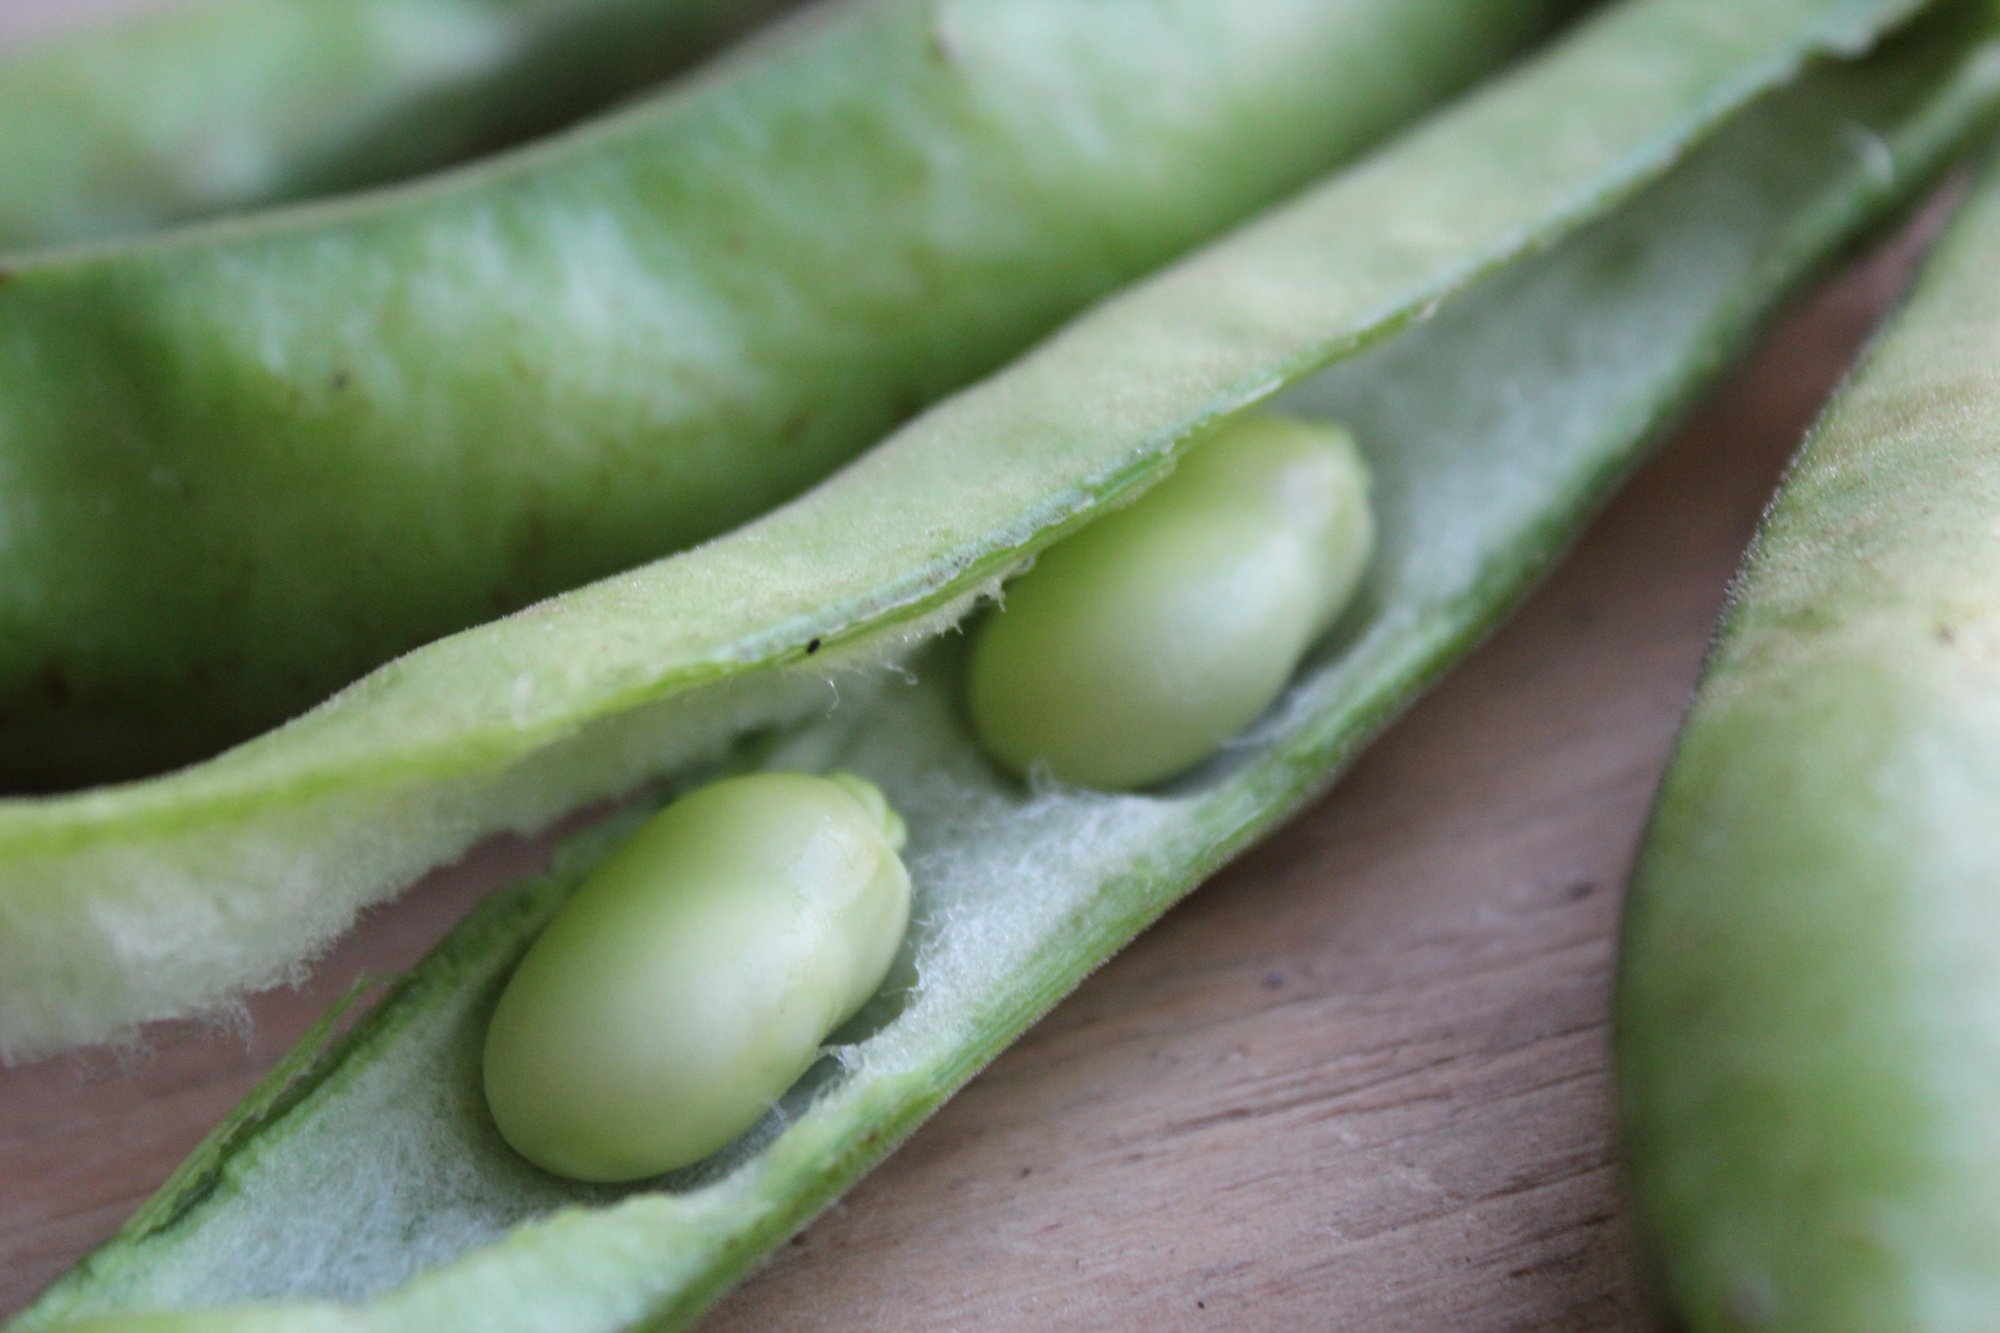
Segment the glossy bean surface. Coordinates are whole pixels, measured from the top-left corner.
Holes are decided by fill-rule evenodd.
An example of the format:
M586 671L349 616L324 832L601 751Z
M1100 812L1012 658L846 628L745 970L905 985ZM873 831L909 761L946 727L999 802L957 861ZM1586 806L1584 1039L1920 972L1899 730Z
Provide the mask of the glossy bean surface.
M1132 504L1053 547L1005 591L1005 605L980 628L970 673L970 705L976 728L990 752L1019 773L1042 768L1059 781L1111 789L1146 787L1199 763L1250 724L1277 697L1307 649L1346 607L1365 569L1374 538L1367 469L1350 435L1324 424L1262 415L1227 424L1190 453L1173 474Z
M499 1001L485 1044L484 1088L501 1134L523 1156L555 1174L586 1181L632 1181L698 1162L750 1128L817 1059L821 1043L879 989L909 922L910 880L900 859L903 825L877 789L858 778L767 774L722 781L682 798L648 822L585 882L527 953Z

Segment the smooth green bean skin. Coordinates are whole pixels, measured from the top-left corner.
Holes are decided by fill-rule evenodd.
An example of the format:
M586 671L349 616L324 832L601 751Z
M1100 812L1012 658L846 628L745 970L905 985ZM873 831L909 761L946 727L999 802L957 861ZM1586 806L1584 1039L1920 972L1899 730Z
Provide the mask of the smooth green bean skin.
M1984 1333L2000 1321L2000 265L2000 179L1992 170L1924 273L1911 304L1883 337L1797 461L1752 550L1654 813L1626 916L1617 1012L1618 1069L1632 1194L1672 1300L1692 1333Z
M264 730L409 647L730 529L800 491L933 399L995 368L1084 305L1331 167L1520 46L1567 0L858 0L802 17L741 57L593 130L417 189L14 266L0 288L0 785L56 787L156 771Z
M857 778L767 774L722 781L681 799L648 822L581 886L524 957L496 1007L485 1045L484 1087L501 1135L527 1159L560 1176L587 1181L630 1181L695 1163L747 1131L816 1060L822 1042L880 988L909 922L910 880L900 859L903 826L876 788Z
M784 0L196 0L159 14L72 34L5 54L0 66L0 250L110 238L209 215L381 183L512 144L561 126L675 72L780 8Z
M1150 786L1198 764L1245 728L1275 700L1308 648L1329 628L1357 589L1374 541L1367 469L1351 438L1337 427L1260 415L1224 426L1142 498L1047 551L1032 571L1008 586L1005 607L981 625L970 669L970 715L988 751L1019 773L1043 769L1062 782L1114 790Z

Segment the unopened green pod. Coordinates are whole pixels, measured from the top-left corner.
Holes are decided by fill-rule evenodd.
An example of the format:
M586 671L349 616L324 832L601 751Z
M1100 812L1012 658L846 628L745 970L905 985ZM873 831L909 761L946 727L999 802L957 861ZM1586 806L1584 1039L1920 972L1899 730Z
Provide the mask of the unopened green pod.
M1325 634L1358 587L1373 540L1366 465L1349 434L1328 424L1266 415L1233 421L1194 446L1175 472L1129 507L1099 520L1042 555L1032 571L1008 584L1004 608L980 626L969 670L969 705L974 726L989 750L1016 771L1109 790L1145 787L1186 771L1249 726L1280 694L1308 648Z
M511 1146L542 1168L577 1181L629 1182L694 1165L753 1127L818 1058L821 1044L881 987L908 924L911 885L899 855L907 833L878 788L857 777L770 773L727 779L680 798L641 827L590 875L529 949L498 1001L483 1048L482 1083L498 1129Z
M0 58L0 251L97 240L290 199L378 184L515 143L597 110L684 67L783 7L783 0L183 0L172 8L45 39Z
M1632 1193L1668 1294L1692 1333L1965 1333L1992 1328L2000 1305L2000 783L2000 233L2000 179L1990 166L1914 292L1799 456L1747 559L1652 817L1625 920L1617 1009L1618 1074Z
M1092 0L843 0L780 24L761 42L646 103L540 146L412 187L109 247L0 262L0 785L42 788L132 777L201 758L289 718L401 651L728 530L796 494L936 398L994 369L1095 299L1323 173L1536 38L1573 0Z
M462 639L410 659L423 672L385 680L312 737L289 732L255 762L301 764L301 742L396 738L402 784L365 806L374 838L338 842L380 856L393 838L442 835L431 819L468 817L473 762L435 737L480 738L482 764L529 725L543 674L506 731L470 728L468 692L498 683L508 704L527 650L599 671L680 609L707 638L647 708L627 692L480 794L489 813L510 790L547 801L631 755L675 792L745 770L855 771L878 785L907 820L914 895L906 960L771 1114L710 1159L633 1187L554 1179L508 1149L483 1108L480 1055L495 997L539 930L652 811L650 799L565 842L548 874L496 893L341 1036L332 1017L195 1154L125 1230L17 1317L8 1333L41 1333L77 1319L222 1309L230 1330L347 1327L379 1333L600 1333L688 1328L723 1291L892 1148L984 1063L1207 874L1300 806L1538 579L1659 430L1716 376L1777 297L1933 170L2000 102L2000 74L1981 5L1943 13L1873 59L1798 62L1832 31L1854 44L1851 7L1797 14L1744 53L1743 9L1714 0L1643 0L1572 40L1555 59L1451 114L1374 169L1340 181L1099 311L1023 363L919 424L802 502L711 546ZM1026 786L990 760L964 722L964 642L948 634L888 672L868 667L963 618L980 590L1161 477L1175 453L1238 413L1261 403L1290 416L1349 424L1369 455L1380 538L1356 602L1250 733L1168 787L1131 795ZM333 768L313 795L280 806L296 824L234 816L297 861L329 838ZM101 856L146 818L188 817L195 787L149 786L157 805L98 806ZM1606 155L1585 171L1577 139L1524 135L1504 165L1489 131L1531 123L1585 133ZM17 979L38 955L7 953L0 1018L54 1016ZM1496 248L1419 254L1439 217L1463 220ZM1701 72L1642 107L1632 92L1698 51ZM79 972L93 961L69 933L37 936ZM98 918L142 919L123 897L91 901ZM698 728L738 743L693 754L684 747ZM166 900L161 862L142 883Z

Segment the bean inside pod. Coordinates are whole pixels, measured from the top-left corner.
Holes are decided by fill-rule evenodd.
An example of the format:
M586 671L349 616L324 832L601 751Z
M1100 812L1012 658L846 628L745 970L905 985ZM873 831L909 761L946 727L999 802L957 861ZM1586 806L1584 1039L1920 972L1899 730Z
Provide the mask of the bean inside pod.
M1336 426L1265 414L1230 422L1193 450L1173 475L1131 505L1048 550L1030 572L1008 587L1005 607L981 626L970 669L970 712L988 751L1017 772L1044 771L1064 783L1108 789L1144 788L1192 768L1249 725L1276 699L1304 655L1350 604L1375 540L1367 468L1350 435Z
M771 773L720 781L681 798L644 825L588 879L528 951L501 996L488 1029L484 1068L485 1093L501 1135L524 1157L559 1176L606 1183L642 1179L700 1161L751 1127L814 1062L824 1041L880 988L908 925L911 883L901 860L904 824L876 787L860 778Z

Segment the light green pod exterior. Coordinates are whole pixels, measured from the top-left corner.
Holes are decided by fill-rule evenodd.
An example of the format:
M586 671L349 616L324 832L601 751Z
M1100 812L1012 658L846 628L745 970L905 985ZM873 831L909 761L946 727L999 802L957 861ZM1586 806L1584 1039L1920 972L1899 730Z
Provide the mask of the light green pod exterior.
M283 729L163 779L67 797L0 801L0 1060L106 1039L144 1021L189 1015L286 976L373 904L497 831L543 829L569 812L636 789L756 727L821 713L835 694L826 677L891 655L956 621L1027 559L1158 478L1185 443L1324 367L1341 362L1611 212L1741 114L1744 122L1713 153L1755 164L1713 188L1716 232L1677 257L1682 268L1727 268L1734 302L1698 318L1738 331L1800 267L1922 177L1991 105L1980 5L1951 6L1877 62L1827 69L1753 110L1830 52L1852 52L1911 11L1907 0L1799 0L1719 19L1715 0L1647 0L1608 12L1543 59L1458 106L1374 162L1343 174L1086 315L1004 372L927 414L801 499L724 538L408 654ZM1388 627L1427 643L1429 614L1447 624L1484 589L1451 583L1487 529L1459 513L1413 556L1412 500L1374 457L1382 540L1371 580L1410 560L1422 593L1371 592ZM1626 374L1639 348L1690 359L1617 420L1649 422L1740 333L1695 336L1677 326L1620 332ZM1481 521L1496 524L1534 497L1530 464L1551 456L1555 424L1508 444L1506 475L1478 483ZM1352 424L1360 440L1404 438L1442 391L1428 378L1367 408L1305 412ZM1578 328L1576 313L1550 297L1532 316L1549 330ZM1527 345L1558 366L1590 364L1590 346ZM1492 351L1493 370L1441 359L1463 378L1529 374ZM1816 190L1827 198L1774 240L1766 232ZM1776 251L1746 271L1742 231ZM1485 439L1493 423L1474 414L1458 433ZM1609 406L1558 419L1570 430ZM1690 303L1706 292L1680 273Z
M183 0L170 10L67 34L0 57L0 251L107 238L284 200L377 184L505 146L558 127L672 74L784 6L783 0Z
M281 1309L253 1307L228 1311L198 1311L179 1314L124 1316L105 1319L87 1319L64 1325L61 1333L361 1333L364 1324L352 1315L333 1307L292 1306Z
M724 780L681 798L643 825L585 880L524 956L497 1004L484 1044L483 1087L502 1137L532 1163L569 1179L621 1183L656 1176L706 1158L755 1125L819 1057L821 1043L879 990L908 925L911 885L899 856L904 830L877 788L857 778L773 773Z
M1671 1298L1694 1333L1986 1333L2000 1317L2000 181L1991 171L1925 271L1915 295L1826 417L1794 467L1751 552L1655 811L1628 905L1618 1000L1618 1068L1632 1190Z
M230 1332L326 1328L329 1301L366 1333L656 1333L687 1328L736 1280L883 1156L996 1053L1214 869L1301 806L1538 580L1659 431L1718 376L1780 294L1935 170L2000 104L2000 60L1980 6L1956 7L1866 62L1813 58L1856 49L1901 11L1818 0L1746 13L1731 0L1642 0L1570 39L1549 60L1448 114L1420 138L1116 300L794 505L714 544L420 653L304 726L177 779L100 798L0 807L0 855L130 867L111 893L46 880L0 899L0 1045L76 1034L159 1002L164 971L105 967L89 928L118 920L141 947L172 926L190 951L207 943L194 920L227 915L204 980L290 925L273 885L221 897L216 886L259 855L312 864L318 902L380 868L390 846L444 848L470 822L532 795L543 812L617 787L621 755L686 785L743 769L853 771L878 784L909 821L913 908L904 966L759 1126L701 1165L628 1189L562 1181L530 1167L501 1141L482 1105L480 1056L494 999L539 930L649 813L650 801L564 843L549 873L497 893L351 1026L329 1015L109 1243L7 1324L8 1333L43 1333L79 1319L223 1308ZM1143 795L1028 789L995 767L964 723L963 643L944 632L1002 575L1162 477L1175 454L1239 412L1262 406L1350 426L1369 451L1380 540L1350 618L1227 760ZM744 739L724 750L662 752L700 730ZM173 852L200 853L201 879L176 883ZM485 789L507 746L540 747ZM676 673L636 685L671 646ZM334 754L369 763L363 794ZM175 829L173 842L137 843L146 827ZM599 727L556 731L591 708Z
M1043 772L1061 782L1112 790L1150 786L1200 763L1255 720L1277 698L1307 649L1326 632L1358 587L1374 537L1366 466L1348 433L1322 423L1260 415L1232 423L1194 447L1171 476L1128 508L1107 516L1043 554L1032 571L1006 586L1004 607L979 626L968 679L971 720L988 750L1018 773Z
M0 264L0 782L36 788L132 776L198 758L282 721L407 648L728 530L800 491L937 397L992 369L1086 304L1328 169L1542 33L1565 0L845 0L783 25L765 42L649 104L543 147L418 188L111 249Z

